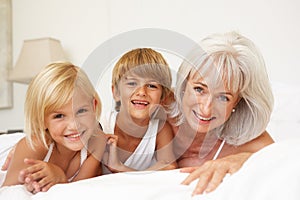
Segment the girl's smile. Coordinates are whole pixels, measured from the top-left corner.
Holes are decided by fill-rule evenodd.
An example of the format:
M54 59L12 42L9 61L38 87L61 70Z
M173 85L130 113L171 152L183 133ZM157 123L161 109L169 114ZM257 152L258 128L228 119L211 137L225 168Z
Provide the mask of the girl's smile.
M96 129L97 125L94 109L95 109L95 101L87 96L84 91L78 89L74 94L72 99L66 104L60 108L55 110L51 112L46 116L45 125L53 139L56 143L63 145L72 150L76 150L77 151L83 148L90 137Z

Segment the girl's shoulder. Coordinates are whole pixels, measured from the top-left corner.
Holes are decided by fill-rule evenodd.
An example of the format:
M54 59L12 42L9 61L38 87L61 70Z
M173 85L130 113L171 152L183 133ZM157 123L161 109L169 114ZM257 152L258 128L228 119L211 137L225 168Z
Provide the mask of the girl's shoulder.
M28 157L35 159L40 159L44 157L42 156L45 156L48 150L43 144L39 143L34 143L32 146L26 138L25 136L24 138L20 139L16 145L15 149L15 153L17 154L21 154Z

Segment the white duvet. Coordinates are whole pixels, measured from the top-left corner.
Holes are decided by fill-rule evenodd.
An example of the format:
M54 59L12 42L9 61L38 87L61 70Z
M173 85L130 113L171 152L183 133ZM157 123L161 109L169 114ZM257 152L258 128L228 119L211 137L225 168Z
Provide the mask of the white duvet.
M73 200L80 199L97 199L124 200L128 199L133 200L148 200L160 199L167 200L201 199L210 200L300 200L300 139L293 139L291 140L285 140L271 145L254 154L244 165L241 170L231 176L225 178L223 182L214 192L207 194L192 197L191 194L197 181L188 186L179 184L188 174L181 173L177 170L152 172L121 173L101 176L94 178L67 184L60 184L53 186L47 193L40 193L33 195L27 191L22 185L12 186L0 188L0 200L7 200L12 199L21 200L31 199L36 200L69 199ZM1 165L7 153L6 149L16 142L23 134L15 134L13 135L0 136L0 151ZM1 172L0 180L3 180L5 172Z

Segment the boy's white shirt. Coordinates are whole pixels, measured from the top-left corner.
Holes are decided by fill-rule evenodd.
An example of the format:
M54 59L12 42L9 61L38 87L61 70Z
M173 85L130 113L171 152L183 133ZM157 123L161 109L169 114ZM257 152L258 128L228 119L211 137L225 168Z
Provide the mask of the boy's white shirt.
M148 128L143 138L140 143L130 157L125 161L124 165L137 170L144 170L148 168L153 165L156 161L155 154L156 138L158 130L159 120L160 119L151 119L149 122ZM114 130L116 122L116 118L118 113L119 112L113 111L109 113L108 114L102 122L101 123L104 133L109 134L114 134Z

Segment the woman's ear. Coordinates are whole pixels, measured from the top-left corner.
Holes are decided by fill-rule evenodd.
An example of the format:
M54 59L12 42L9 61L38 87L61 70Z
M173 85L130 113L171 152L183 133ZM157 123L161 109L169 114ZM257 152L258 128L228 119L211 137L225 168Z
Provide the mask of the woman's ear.
M234 108L236 108L240 101L241 101L242 97L239 96L234 105Z
M116 102L120 101L120 94L118 88L117 88L114 86L112 86L112 91L113 97L115 101Z

